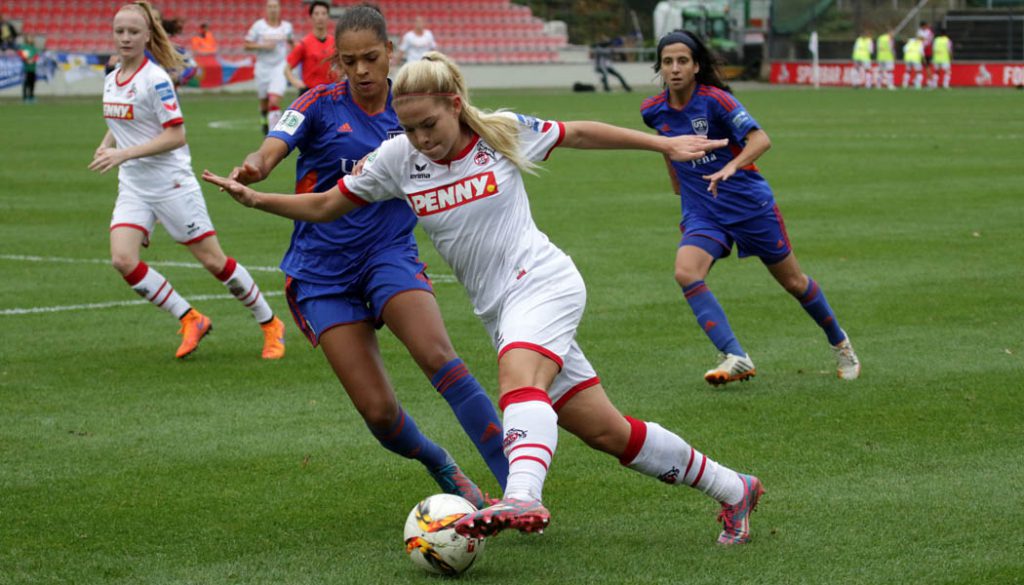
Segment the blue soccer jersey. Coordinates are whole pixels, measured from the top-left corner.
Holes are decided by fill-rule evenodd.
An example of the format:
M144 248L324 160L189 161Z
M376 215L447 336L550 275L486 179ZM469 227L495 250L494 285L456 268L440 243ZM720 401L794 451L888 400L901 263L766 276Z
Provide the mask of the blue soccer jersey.
M296 193L327 191L336 186L341 177L350 173L356 163L386 140L403 132L391 105L390 95L384 111L371 116L350 98L347 82L316 86L294 101L268 136L284 141L290 150L297 147L301 151L297 161ZM359 209L327 223L296 222L288 250L281 264L281 270L294 278L319 284L348 284L359 277L360 269L367 259L386 249L416 247L413 232L417 219L403 200L389 200Z
M763 213L774 205L774 197L769 185L753 164L742 168L726 181L719 181L716 195L707 190L710 182L702 177L719 171L741 151L747 134L760 127L739 102L729 93L716 87L698 84L691 99L680 111L669 105L668 90L644 101L641 107L643 122L663 136L704 135L712 139L728 138L728 146L710 152L703 158L687 162L671 162L680 186L683 215L700 214L722 225L734 224Z

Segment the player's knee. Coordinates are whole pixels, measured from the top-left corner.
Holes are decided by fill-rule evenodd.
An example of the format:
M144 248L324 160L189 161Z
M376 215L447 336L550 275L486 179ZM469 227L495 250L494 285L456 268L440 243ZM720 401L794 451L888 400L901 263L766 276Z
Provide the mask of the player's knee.
M451 345L444 343L435 343L427 347L414 350L410 349L413 358L424 372L431 378L447 364L458 357Z
M628 437L623 437L612 428L601 428L597 429L589 429L581 438L590 448L615 456L619 456L624 448L626 442L628 442Z
M689 286L689 285L702 279L702 275L700 275L698 270L693 267L682 265L676 265L675 267L674 276L677 283L682 287Z
M139 259L131 254L114 253L111 258L111 264L113 268L123 275L127 275L133 271L139 263Z
M799 298L805 294L809 281L807 275L801 273L801 274L789 276L783 279L780 283L788 293L795 297Z
M398 421L399 409L394 401L374 401L357 405L357 408L366 425L376 434L385 433L394 427Z

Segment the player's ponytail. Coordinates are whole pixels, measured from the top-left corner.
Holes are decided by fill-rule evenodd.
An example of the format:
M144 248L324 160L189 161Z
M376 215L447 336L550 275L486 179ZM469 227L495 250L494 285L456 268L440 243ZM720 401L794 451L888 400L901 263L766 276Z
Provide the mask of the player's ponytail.
M146 21L150 32L150 39L146 47L160 66L168 71L179 71L185 67L185 63L181 54L177 51L159 19L155 18L153 7L146 0L137 0L131 4L126 5L121 9L132 9L141 13Z
M491 146L523 171L532 173L536 166L522 155L519 149L519 125L510 117L501 115L502 109L495 112L484 112L471 104L464 79L457 65L441 52L432 51L425 54L422 60L406 64L400 71L393 85L392 92L395 100L404 97L434 97L440 100L449 100L454 96L461 98L462 106L459 121L472 130Z

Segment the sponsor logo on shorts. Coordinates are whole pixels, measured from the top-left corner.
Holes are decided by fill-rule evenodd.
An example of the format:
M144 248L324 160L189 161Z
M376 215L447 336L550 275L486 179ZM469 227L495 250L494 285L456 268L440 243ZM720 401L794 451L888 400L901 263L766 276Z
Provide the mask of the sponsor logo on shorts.
M133 105L131 104L104 102L103 106L104 118L114 119L133 120L134 118L134 112Z
M499 193L494 172L490 171L465 178L454 183L407 195L416 214L421 217L438 213Z
M303 122L305 118L304 114L288 109L278 122L273 129L273 131L283 132L289 135L294 135L295 132Z

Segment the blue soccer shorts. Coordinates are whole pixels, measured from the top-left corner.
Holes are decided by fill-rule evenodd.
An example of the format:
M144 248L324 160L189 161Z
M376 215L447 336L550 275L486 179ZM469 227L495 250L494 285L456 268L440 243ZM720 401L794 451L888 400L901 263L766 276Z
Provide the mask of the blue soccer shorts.
M729 256L734 243L741 258L751 256L758 257L765 265L772 265L785 259L793 251L783 219L776 204L756 216L736 224L724 225L698 214L686 214L680 227L683 233L679 246L695 246L702 249L717 260Z

